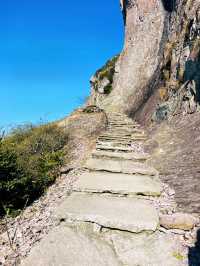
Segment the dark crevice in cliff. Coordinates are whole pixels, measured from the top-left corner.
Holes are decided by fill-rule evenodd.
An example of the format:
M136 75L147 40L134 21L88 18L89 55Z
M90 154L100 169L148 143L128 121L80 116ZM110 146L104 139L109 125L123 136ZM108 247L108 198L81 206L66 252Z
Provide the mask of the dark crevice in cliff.
M189 250L188 256L189 262L189 266L198 266L200 262L200 230L198 230L196 239L197 239L194 247L190 247Z
M196 95L195 99L199 104L200 102L200 70L200 55L198 59L199 60L188 60L186 63L185 68L184 79L185 81L189 80L190 81L194 80L196 85Z
M124 25L126 25L126 20L127 12L125 7L126 5L127 0L126 2L126 0L122 0L122 8L121 6L122 10L122 13L123 17Z
M163 5L166 11L171 12L175 11L176 5L176 0L162 0Z

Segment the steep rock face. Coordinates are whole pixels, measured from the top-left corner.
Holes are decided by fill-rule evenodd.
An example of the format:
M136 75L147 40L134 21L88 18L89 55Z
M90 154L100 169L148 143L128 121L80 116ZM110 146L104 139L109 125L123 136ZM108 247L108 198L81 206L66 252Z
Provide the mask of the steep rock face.
M97 104L108 111L119 111L128 112L137 110L143 101L143 98L147 96L151 86L148 86L151 80L156 74L159 71L160 57L162 49L162 45L165 34L165 24L166 12L162 2L159 0L153 0L149 1L143 0L130 0L121 2L125 25L125 41L124 48L116 64L112 87L114 88L107 96L102 98L102 101L98 101Z
M128 112L137 110L150 88L147 86L154 75L158 71L159 67L160 50L162 45L162 39L164 34L165 16L165 12L162 3L159 1L153 0L151 1L130 1L124 6L125 18L125 42L124 49L120 57L119 70L119 74L116 78L112 95L104 103L105 108L125 111Z
M154 84L154 89L147 102L144 102L137 114L138 119L145 124L149 124L152 120L159 122L179 114L191 114L199 110L200 90L200 77L199 73L200 67L200 3L196 0L180 0L182 1L177 1L174 12L172 12L168 22L168 34L167 39L162 57L161 67L161 71L158 84Z
M200 148L200 141L199 137L200 127L199 105L200 99L200 11L200 4L198 0L183 0L177 1L175 11L170 15L169 24L168 36L163 55L161 73L158 82L147 101L146 100L134 116L140 123L149 128L151 140L147 145L153 154L151 164L159 170L164 181L169 183L176 191L176 200L180 208L188 212L200 212L200 201L199 197L200 185L199 164Z
M92 76L90 80L91 88L91 95L87 103L88 105L92 105L101 106L102 101L104 101L112 91L113 89L113 82L114 76L116 73L116 68L119 57L120 56L114 56L112 59L108 60L104 66L100 69L96 71L96 73Z
M199 190L200 192L199 172L200 140L199 133L200 73L200 5L199 0L153 0L149 1L139 0L121 0L121 4L125 26L125 42L123 50L113 67L112 90L107 94L93 90L93 103L108 111L126 112L131 116L149 129L151 140L147 145L153 154L151 162L154 167L158 168L164 181L169 183L176 189L176 199L181 209L192 212L200 212Z

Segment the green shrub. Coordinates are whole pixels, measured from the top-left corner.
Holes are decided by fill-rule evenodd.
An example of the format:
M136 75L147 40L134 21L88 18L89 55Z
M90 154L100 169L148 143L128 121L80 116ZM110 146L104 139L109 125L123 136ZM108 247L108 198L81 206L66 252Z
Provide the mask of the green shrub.
M0 144L0 200L1 204L0 211L0 215L4 214L6 208L12 211L22 208L26 202L30 203L42 194L50 184L54 182L59 173L59 168L63 165L65 156L64 147L67 142L67 135L64 130L53 124L37 126L29 125L18 127L12 131L9 135L1 139Z
M104 89L104 93L106 94L110 94L112 90L112 85L107 85Z
M100 78L98 79L102 80L105 77L107 77L112 84L113 78L113 77L115 70L115 65L119 57L119 55L116 56L115 56L111 59L107 61L105 65L95 73L95 76Z
M115 66L117 61L119 57L118 55L116 56L115 56L111 59L107 61L105 65L95 73L95 77L97 78L94 84L93 85L95 90L97 91L99 86L99 82L105 78L107 78L109 81L109 85L107 85L104 89L105 94L109 94L112 90L113 76L114 78L115 70Z

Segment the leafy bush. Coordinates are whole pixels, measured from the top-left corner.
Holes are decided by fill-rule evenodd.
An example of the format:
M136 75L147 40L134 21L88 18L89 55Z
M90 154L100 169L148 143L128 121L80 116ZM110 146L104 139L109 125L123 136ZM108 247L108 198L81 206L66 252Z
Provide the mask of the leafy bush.
M104 92L105 94L109 94L112 90L113 76L114 78L115 70L115 66L117 61L119 57L119 55L115 56L111 59L107 61L105 65L100 69L97 72L96 70L95 76L96 80L93 84L95 90L97 91L99 86L100 81L101 81L105 78L107 78L109 82L109 84L104 88Z
M0 138L0 200L1 204L0 211L0 215L4 214L6 208L12 211L22 208L27 202L30 203L42 194L48 186L54 182L59 173L59 168L63 165L65 156L64 147L67 142L67 135L63 129L53 124L37 126L30 125L22 126L15 129L7 136L3 138Z
M101 80L105 77L107 77L110 82L112 83L113 81L113 76L115 72L115 65L119 57L119 55L118 55L116 56L115 56L111 59L107 61L105 65L95 73L95 76L99 78Z

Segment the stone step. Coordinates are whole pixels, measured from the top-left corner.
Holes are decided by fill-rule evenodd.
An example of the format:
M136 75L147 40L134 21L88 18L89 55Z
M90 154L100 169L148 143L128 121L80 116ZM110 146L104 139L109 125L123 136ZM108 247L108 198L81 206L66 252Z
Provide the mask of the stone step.
M146 137L144 138L148 137L144 134L140 133L134 133L130 134L130 136L123 136L123 134L119 135L115 134L117 135L111 134L106 134L100 135L98 139L114 139L127 140L131 140L135 138L136 137L142 137L142 138Z
M109 133L100 135L99 138L106 138L113 139L111 138L116 139L122 139L127 140L128 138L128 140L132 138L132 136L146 136L146 134L138 133L130 133L126 134L126 133L124 134L120 133L122 134L117 134L116 131L114 135L114 133Z
M106 132L101 134L100 136L106 136L111 137L109 136L113 137L111 136L116 137L128 137L134 135L142 135L146 136L146 134L142 131L139 130L135 131L131 131L133 130L129 131L113 130L107 130Z
M121 138L117 137L118 138L112 137L114 138L110 137L112 138L107 137L103 137L103 138L100 137L96 140L98 141L102 141L105 142L103 141L110 142L116 141L121 142L125 142L129 141L127 142L134 141L130 138L132 137L127 138L123 138L125 139Z
M122 127L124 128L120 127L112 127L108 126L107 128L107 132L109 133L113 132L111 133L124 134L134 133L136 132L134 128Z
M121 138L116 139L112 138L114 139L97 139L96 143L108 145L110 145L110 143L115 143L113 144L118 143L120 143L125 144L123 143L127 144L126 143L130 144L135 140L133 139L134 140L130 139L129 140L119 139Z
M145 231L156 231L159 224L158 214L155 208L147 201L141 199L122 197L117 197L101 195L91 194L78 193L74 193L69 197L57 208L56 215L57 219L61 220L78 221L88 222L95 223L103 227L110 228L138 233Z
M116 158L130 160L135 160L144 161L150 158L150 155L146 153L139 153L134 152L130 153L117 152L101 151L94 151L92 154L93 157L99 157L112 158Z
M85 163L85 168L92 170L99 171L105 171L118 173L137 174L147 175L154 176L158 176L158 173L154 168L147 165L145 163L135 162L128 160L119 160L99 158L91 158Z
M108 131L108 132L101 135L99 136L102 137L108 137L123 138L131 138L131 137L133 133L131 132L117 132L115 131L111 132L113 131Z
M129 137L130 138L126 137L127 138L119 137L110 137L112 136L108 137L100 137L102 136L98 137L97 141L126 141L124 142L128 141L129 142L133 140Z
M118 151L129 152L134 151L132 147L128 147L118 146L114 147L104 146L100 146L98 147L97 145L96 149L99 150L103 150L114 151Z
M127 126L129 125L118 125L108 124L108 128L115 128L119 129L117 128L121 129L119 128L125 129L129 129L134 130L132 129L137 129L139 128L132 125Z
M116 123L112 122L108 122L108 125L113 127L117 126L118 127L128 127L137 129L141 128L141 126L131 123L120 123L114 122Z
M116 173L100 172L89 172L87 173L83 173L75 184L73 189L74 191L83 192L104 193L106 192L114 194L127 195L135 195L156 196L160 196L161 192L161 185L159 181L154 179L150 176L132 175Z
M134 142L138 140L141 141L139 140L143 141L141 140L146 140L146 137L134 137L136 138L131 137L127 139L115 138L109 138L111 139L107 138L99 138L98 137L97 142L99 141L102 142L100 141L105 142L121 142L119 143L124 142Z
M126 115L122 113L118 113L114 112L115 113L111 112L113 113L109 113L108 112L107 117L116 117L116 118L120 117L128 119L132 119L130 118Z
M138 123L136 121L132 119L127 116L123 115L107 115L108 119L111 120L120 120L125 121L123 120L128 121L130 121L136 123Z
M108 125L117 126L133 127L137 127L135 128L141 127L139 125L132 123L123 122L119 122L115 121L117 122L111 121L110 122L109 120Z
M128 139L143 138L147 138L147 135L145 134L143 134L131 132L125 133L127 132L121 133L117 132L117 134L115 130L115 134L114 132L109 132L109 134L105 135L101 135L98 137L103 138L112 138L117 139L115 138L122 139Z
M140 137L135 137L137 138L128 139L130 140L126 139L128 140L120 139L113 139L115 138L108 139L104 138L106 139L97 139L96 143L100 145L110 145L108 146L112 145L112 143L116 145L116 143L123 144L127 144L129 145L137 141L144 141L147 139L143 137L144 138Z
M112 119L108 120L108 123L113 124L117 124L128 125L132 125L137 127L141 127L141 125L139 125L139 124L132 121L122 120L112 120L114 119L110 120Z
M96 149L99 150L108 150L113 151L111 150L118 151L116 150L125 151L133 151L133 146L132 148L131 144L125 145L127 144L119 143L110 143L110 145L105 142L106 143L98 144L97 142L96 147ZM141 141L142 140L137 140L137 143L140 143ZM136 144L136 139L135 142Z
M96 144L99 148L99 146L103 146L105 145L110 147L121 146L121 145L126 146L130 146L133 141L128 141L130 142L124 141L97 141Z
M23 266L120 266L122 265L117 258L114 251L110 245L104 241L91 236L85 232L80 231L70 228L62 224L52 229L43 239L32 248L30 255L23 260L20 265Z
M115 123L120 123L129 124L133 124L137 126L140 126L137 122L133 120L129 120L125 118L119 118L109 117L108 120L108 122Z

